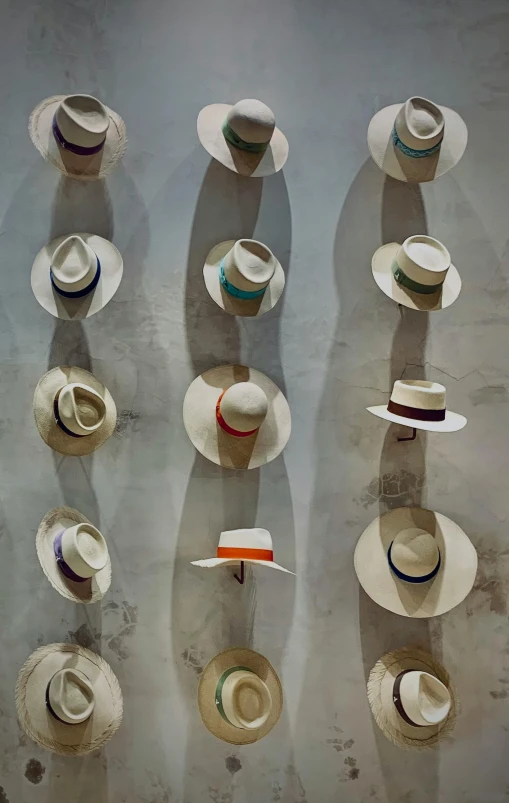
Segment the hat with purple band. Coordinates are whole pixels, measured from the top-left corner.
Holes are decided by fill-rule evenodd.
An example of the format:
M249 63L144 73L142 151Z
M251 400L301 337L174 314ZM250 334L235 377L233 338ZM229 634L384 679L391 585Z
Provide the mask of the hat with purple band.
M463 416L446 409L446 390L444 386L436 382L424 380L396 380L388 404L370 407L366 409L375 415L388 421L412 428L435 432L453 432L461 429L467 424L467 419Z

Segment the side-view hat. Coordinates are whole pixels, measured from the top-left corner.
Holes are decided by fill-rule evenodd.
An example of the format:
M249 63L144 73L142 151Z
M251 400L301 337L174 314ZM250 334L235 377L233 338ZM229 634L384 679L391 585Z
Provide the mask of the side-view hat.
M293 573L274 562L273 544L270 532L262 528L253 528L249 529L239 529L221 532L216 557L203 560L192 561L193 565L209 568L222 565L237 564L242 561L267 566L288 573Z
M454 111L446 107L436 105L425 98L414 96L402 104L395 104L384 108L375 114L368 127L368 146L374 160L385 173L398 180L410 182L427 182L439 177L455 166L464 153L467 142L467 128L461 117Z
M285 136L275 125L275 117L271 109L259 100L253 99L244 99L233 105L227 104L211 104L202 109L199 114L197 124L198 136L201 143L211 156L233 171L245 176L260 177L267 176L277 172L283 167L288 155L288 143Z
M282 711L283 699L281 684L277 674L269 662L260 654L246 648L233 648L220 653L207 664L201 675L198 691L198 705L203 722L210 732L219 739L232 744L249 744L259 740L269 733L277 722Z
M44 100L35 108L30 117L29 132L33 143L45 159L70 178L89 180L102 178L112 171L123 155L126 145L126 136L125 125L120 116L92 96L83 94L53 96Z
M425 235L413 235L401 243L391 243L381 246L375 253L372 259L372 273L377 284L384 293L396 302L412 309L430 311L443 309L451 305L459 295L461 288L461 279L456 267L452 265L449 252L439 240Z
M230 240L219 243L209 253L206 259L203 271L205 283L209 294L220 307L230 314L242 316L259 316L272 309L279 299L284 289L285 279L283 268L269 248L259 241L248 239Z
M463 416L446 409L446 388L439 383L425 380L395 380L388 406L382 405L367 407L368 411L379 417L394 423L413 428L436 432L453 432L461 429L467 424L467 419Z
M97 235L81 232L56 238L40 250L33 264L31 276L32 289L37 300L46 310L56 317L65 320L73 320L87 318L99 311L110 301L118 288L123 274L123 260L119 252L111 242Z

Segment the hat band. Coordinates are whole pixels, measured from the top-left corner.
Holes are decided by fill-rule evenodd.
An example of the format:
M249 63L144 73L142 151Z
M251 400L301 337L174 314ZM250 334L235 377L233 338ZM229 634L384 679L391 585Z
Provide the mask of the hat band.
M257 432L259 428L254 429L246 432L237 430L229 426L224 419L220 411L220 404L223 397L226 391L223 391L218 400L216 406L216 418L219 425L222 429L230 435L237 437L247 437L252 435Z
M62 148L71 152L77 155L90 156L99 153L103 148L106 138L106 136L98 145L90 147L79 146L79 145L72 143L65 139L57 124L56 115L53 118L52 129L54 137L57 142Z
M430 148L422 150L414 149L404 144L399 137L394 126L392 133L393 144L405 155L411 158L423 158L435 154L440 148L444 137L442 137L440 141Z
M71 581L81 583L90 578L84 578L76 574L68 565L63 558L62 545L62 539L64 531L63 529L54 539L53 546L56 561L62 573Z
M234 666L225 671L220 678L217 685L215 695L215 701L218 711L223 719L231 725L235 727L227 717L222 704L222 689L227 678L233 673L239 671L247 671L255 674L252 669L244 666Z
M427 727L413 721L408 716L405 711L401 701L400 692L401 681L403 676L412 670L404 670L395 678L393 689L393 702L400 717L409 725L413 727Z
M418 408L397 403L390 399L387 406L387 411L396 415L421 421L437 422L445 420L446 414L446 409L432 410Z
M439 555L437 565L431 572L426 575L420 576L415 576L407 575L400 571L394 564L392 560L392 547L394 542L391 542L387 554L389 565L394 574L400 579L406 582L414 584L418 584L427 582L436 576L441 566L441 556L439 550Z
M68 435L72 437L77 438L86 437L86 435L75 433L68 429L63 423L61 419L59 413L58 404L58 400L60 393L60 389L56 394L53 405L54 413L55 420L58 426Z
M70 724L61 719L55 712L51 706L50 702L49 693L50 684L52 679L50 679L46 688L45 699L47 708L52 716L57 720L65 725L69 725Z
M56 292L60 295L67 298L78 298L86 296L95 289L99 281L101 273L101 265L98 257L96 255L97 267L95 275L91 283L81 290L74 292L63 291L55 282L52 269L50 266L50 277L52 285Z
M260 297L265 293L266 287L264 287L260 290L254 291L246 291L238 288L231 284L226 278L224 271L224 264L225 260L223 259L220 265L219 272L221 284L230 295L242 299L252 299Z
M219 546L217 549L217 557L220 558L246 560L256 560L273 561L273 550L250 548L224 547Z
M415 281L406 275L395 260L392 265L392 270L395 281L399 284L414 292L422 294L433 294L442 288L444 282L434 285L425 285Z
M226 119L222 127L222 132L226 140L235 147L241 150L252 153L264 153L267 149L269 145L269 142L261 143L251 143L244 140L238 136L228 124Z

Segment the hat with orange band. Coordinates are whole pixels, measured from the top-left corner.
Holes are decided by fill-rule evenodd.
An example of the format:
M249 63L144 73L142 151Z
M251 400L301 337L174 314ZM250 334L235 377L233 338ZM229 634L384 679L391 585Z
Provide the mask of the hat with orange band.
M193 565L210 568L226 564L237 564L242 561L267 566L288 573L293 573L274 562L273 544L271 534L264 528L252 528L250 529L239 529L222 532L220 536L216 557L204 560L192 561Z

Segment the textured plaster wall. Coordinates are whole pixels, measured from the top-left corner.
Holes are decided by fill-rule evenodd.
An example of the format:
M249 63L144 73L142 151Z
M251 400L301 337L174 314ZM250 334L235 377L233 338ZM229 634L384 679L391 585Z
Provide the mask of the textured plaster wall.
M500 803L509 797L508 469L509 453L508 51L509 7L506 1L310 0L3 0L0 39L0 613L0 803L329 803ZM411 503L432 506L456 520L470 534L481 558L477 583L467 601L443 618L414 623L376 607L359 588L353 569L353 548L362 529L382 510ZM102 653L119 677L126 700L123 727L104 752L77 761L51 756L22 737L16 723L13 691L18 670L34 647L59 639L77 641ZM282 457L258 471L226 472L196 455L183 429L181 407L186 388L196 374L221 362L243 361L269 374L287 393L293 416L293 435ZM410 643L425 646L444 662L457 684L463 708L451 741L431 754L402 752L385 740L372 722L365 692L366 675L383 651ZM469 123L470 141L459 167L435 184L413 188L386 178L369 159L364 134L375 110L417 92L457 109ZM55 92L95 93L124 116L130 140L123 164L107 181L85 185L64 180L38 156L27 135L28 114L39 100ZM277 728L258 745L238 749L215 740L202 726L195 702L199 673L212 654L233 644L247 644L267 655L282 675L285 709ZM125 274L118 294L106 309L85 323L59 323L37 305L28 283L33 258L44 242L75 229L110 237L124 254ZM90 368L110 387L120 412L116 435L97 453L82 460L55 455L42 443L32 419L32 391L47 367L67 362ZM64 503L77 507L97 524L109 539L114 573L112 588L101 606L73 606L50 589L36 559L34 536L41 517L51 508ZM196 139L195 121L202 105L258 96L272 106L291 146L284 172L263 181L240 179L211 161ZM425 231L445 241L465 282L460 299L442 315L402 312L379 292L370 274L371 255L380 243ZM288 279L282 304L258 322L223 315L206 294L200 274L205 254L216 241L243 236L260 238L276 251ZM365 412L366 405L382 403L396 377L430 377L447 385L449 406L470 419L463 432L397 444L397 431ZM190 566L189 560L213 554L220 529L257 525L271 529L278 561L297 571L296 579L260 569L241 588L227 571L205 572Z

